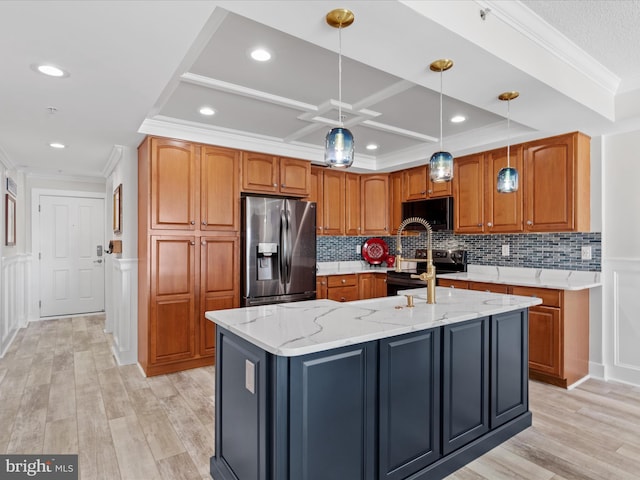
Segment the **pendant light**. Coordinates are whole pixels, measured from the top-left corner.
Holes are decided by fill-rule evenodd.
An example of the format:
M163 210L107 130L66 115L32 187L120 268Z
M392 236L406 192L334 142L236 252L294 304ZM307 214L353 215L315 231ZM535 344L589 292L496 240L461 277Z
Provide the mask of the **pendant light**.
M498 97L500 101L507 101L507 107L508 111L507 120L507 167L500 169L497 178L497 191L500 193L510 193L518 191L518 176L519 178L518 171L510 165L510 101L518 97L520 92L514 91L501 93Z
M326 136L325 153L324 157L326 166L346 168L352 165L354 158L354 139L352 133L343 126L342 105L342 87L341 83L342 77L341 33L342 28L347 27L353 23L354 19L354 13L347 9L334 9L326 15L326 21L330 26L338 29L339 35L339 51L338 72L339 76L338 87L338 107L339 111L338 115L339 126L331 129Z
M430 178L432 182L437 183L448 182L453 179L453 158L452 154L443 150L443 114L442 73L453 66L453 61L449 59L441 59L435 61L430 64L430 70L436 72L440 72L440 150L432 155L429 162L430 170Z

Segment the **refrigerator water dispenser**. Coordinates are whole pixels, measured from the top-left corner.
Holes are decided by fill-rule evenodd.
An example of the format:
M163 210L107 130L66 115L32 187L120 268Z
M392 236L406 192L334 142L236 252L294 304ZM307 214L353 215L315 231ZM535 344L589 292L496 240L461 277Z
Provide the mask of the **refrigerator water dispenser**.
M278 272L277 268L278 262L278 243L258 243L257 248L257 280L272 280L278 278Z

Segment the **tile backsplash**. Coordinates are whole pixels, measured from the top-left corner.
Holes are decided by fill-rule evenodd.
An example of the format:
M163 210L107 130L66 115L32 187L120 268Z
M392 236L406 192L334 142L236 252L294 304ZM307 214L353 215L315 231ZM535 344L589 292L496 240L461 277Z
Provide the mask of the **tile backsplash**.
M468 264L535 268L590 271L601 271L601 232L573 233L509 234L473 235L459 235L452 232L434 232L432 237L433 249L464 249L468 251ZM321 262L362 260L361 255L357 253L357 246L364 244L369 237L335 236L318 236L317 241L317 260ZM414 248L424 248L426 232L418 236L404 237L402 241L404 253L413 255ZM396 235L382 237L389 246L390 253L396 253ZM591 246L591 260L581 260L581 250L583 246ZM510 256L502 256L502 245L509 245Z

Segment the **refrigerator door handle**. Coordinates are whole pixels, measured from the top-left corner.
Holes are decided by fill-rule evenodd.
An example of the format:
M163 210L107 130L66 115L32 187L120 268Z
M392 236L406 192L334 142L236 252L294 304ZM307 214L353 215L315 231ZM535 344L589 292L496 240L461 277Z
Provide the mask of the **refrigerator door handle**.
M285 293L287 291L286 287L287 281L287 258L288 254L287 235L287 223L286 214L284 210L280 214L280 248L279 263L281 284L283 285Z
M291 219L291 212L288 208L285 213L286 227L286 241L287 245L286 252L286 282L288 286L291 282L292 266L292 257L293 253L292 244Z

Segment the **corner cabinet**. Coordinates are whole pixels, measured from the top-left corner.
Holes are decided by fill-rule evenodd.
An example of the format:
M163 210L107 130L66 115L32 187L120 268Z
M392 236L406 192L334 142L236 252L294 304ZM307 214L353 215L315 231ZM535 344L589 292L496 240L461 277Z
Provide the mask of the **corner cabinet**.
M239 209L240 151L157 137L147 137L140 146L138 152L138 251L139 265L138 288L138 360L146 375L157 375L212 364L215 358L215 326L204 318L205 311L239 306Z
M215 453L210 462L211 476L216 479L315 480L339 479L384 480L434 480L441 479L532 424L528 407L527 370L527 310L516 311L294 357L276 356L222 328L218 329Z

